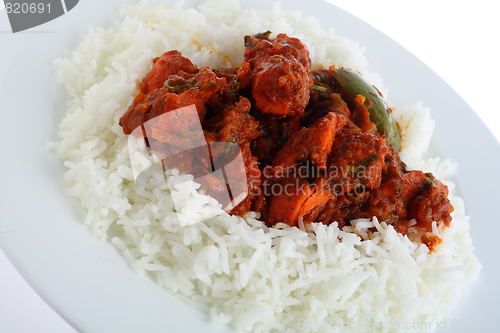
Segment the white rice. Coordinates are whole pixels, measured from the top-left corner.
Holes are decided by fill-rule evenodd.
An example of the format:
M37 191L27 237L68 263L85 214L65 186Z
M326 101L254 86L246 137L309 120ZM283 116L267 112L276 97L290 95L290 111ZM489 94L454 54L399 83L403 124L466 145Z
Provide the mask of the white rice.
M244 57L243 36L268 30L300 38L309 46L313 65L327 67L332 64L356 69L377 86L382 87L379 77L369 73L362 49L358 44L322 30L315 18L304 18L298 13L283 12L277 3L269 13L241 9L235 0L216 0L194 9L182 9L182 2L172 8L150 6L145 2L122 9L121 20L108 30L90 28L88 34L70 58L55 60L57 79L69 94L68 113L60 125L58 142L50 145L64 161L70 194L78 198L87 212L85 222L100 239L112 241L139 274L151 274L162 287L207 305L207 312L214 322L231 325L241 331L264 332L395 332L406 326L405 332L432 331L436 324L469 290L470 283L476 279L481 266L474 255L463 200L450 194L455 209L450 227L436 231L444 240L436 253L429 254L427 248L395 232L394 228L374 219L353 221L353 226L339 230L336 223L330 225L312 224L307 232L291 227L268 228L250 213L245 219L225 214L216 202L198 192L198 184L174 170L168 172L167 183L152 189L145 189L135 184L126 137L117 122L138 92L138 84L151 67L152 59L171 49L176 49L197 64L215 67L238 66ZM419 103L410 107L397 106L393 114L404 132L402 159L410 166L432 172L453 190L453 184L445 179L452 174L454 166L449 160L422 159L435 126L429 111ZM180 226L178 216L188 222L186 226Z

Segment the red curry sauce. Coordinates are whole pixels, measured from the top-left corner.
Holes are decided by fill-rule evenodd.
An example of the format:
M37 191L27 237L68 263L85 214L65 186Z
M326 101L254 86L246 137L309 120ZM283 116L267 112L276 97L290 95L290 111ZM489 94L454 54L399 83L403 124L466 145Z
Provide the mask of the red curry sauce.
M300 40L280 34L273 40L269 32L245 37L245 60L239 69L225 68L215 69L205 66L199 67L176 51L169 51L153 61L154 65L142 81L140 92L120 121L124 133L128 134L145 122L167 112L189 105L195 104L203 129L206 142L231 142L239 146L244 159L248 196L232 210L232 214L241 215L249 211L259 212L262 220L271 226L281 221L295 227L301 218L305 223L320 222L327 224L338 222L340 228L349 224L352 219L376 217L392 225L399 233L406 234L413 220L423 232L431 233L433 220L449 226L453 209L449 200L447 187L430 174L414 170L410 171L377 131L375 124L371 122L366 110L343 100L341 90L330 77L330 70L312 70L307 47ZM181 122L159 123L148 142L152 148L160 150L165 142L182 152L188 142L179 133L190 125ZM195 176L210 174L207 161L195 154L180 155L174 166ZM217 198L217 193L226 190L225 185L207 176L201 186L210 194ZM432 250L440 241L437 237L424 234L421 240ZM225 152L212 151L210 159L215 160ZM357 96L355 100L364 100L363 96Z

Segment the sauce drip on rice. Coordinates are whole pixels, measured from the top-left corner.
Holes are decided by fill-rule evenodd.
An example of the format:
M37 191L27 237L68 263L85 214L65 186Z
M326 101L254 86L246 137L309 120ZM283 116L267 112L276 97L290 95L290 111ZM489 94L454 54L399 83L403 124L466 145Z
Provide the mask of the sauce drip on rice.
M250 211L260 212L260 219L270 226L282 222L295 227L301 220L305 223L320 222L327 224L338 222L340 228L350 225L351 219L376 217L393 226L400 234L407 234L410 227L422 230L421 240L432 252L441 240L431 232L434 220L440 226L448 226L454 209L449 201L447 187L429 173L408 169L398 156L401 137L398 128L378 91L354 71L333 66L328 69L312 70L308 49L300 40L281 34L271 40L269 31L245 38L245 59L240 68L225 68L213 69L207 66L198 67L177 51L170 51L155 59L153 67L143 79L140 92L119 122L125 134L129 134L145 123L158 117L150 133L144 135L151 150L174 157L164 159L165 167L177 168L196 177L204 176L200 182L205 192L217 198L229 190L227 182L211 174L211 166L215 160L220 164L230 160L232 150L238 148L243 157L245 178L233 180L232 187L245 188L247 193L230 212L238 216ZM209 155L197 150L185 151L194 148L193 125L184 120L162 121L159 116L194 104L202 126L204 139L208 144L220 142L232 143L220 149L211 149Z

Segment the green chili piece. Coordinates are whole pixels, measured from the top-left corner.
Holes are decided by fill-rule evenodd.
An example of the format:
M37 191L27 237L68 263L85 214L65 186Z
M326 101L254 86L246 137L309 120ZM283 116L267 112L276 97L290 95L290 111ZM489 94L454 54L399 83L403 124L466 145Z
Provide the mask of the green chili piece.
M354 100L358 94L366 97L365 105L370 114L370 119L376 126L379 133L385 138L387 145L397 152L401 149L401 135L397 124L390 114L380 92L363 78L359 73L351 69L339 68L329 72L331 76L342 90L342 96L350 105L354 105Z

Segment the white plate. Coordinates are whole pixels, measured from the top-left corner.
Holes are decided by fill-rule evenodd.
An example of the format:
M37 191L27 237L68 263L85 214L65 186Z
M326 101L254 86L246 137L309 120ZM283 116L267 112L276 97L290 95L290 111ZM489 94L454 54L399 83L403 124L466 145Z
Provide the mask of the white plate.
M0 245L24 277L43 298L76 329L83 332L231 332L229 328L208 324L208 318L170 295L148 278L137 276L113 246L98 241L83 224L83 216L74 200L66 195L66 186L62 177L63 169L58 159L42 145L54 138L55 128L63 116L65 98L61 88L56 84L52 70L52 60L58 57L67 57L78 45L89 26L109 27L117 16L121 4L136 2L114 0L98 2L82 1L69 13L36 29L45 33L2 34L2 50L0 66L0 95L3 130L0 135L1 167L0 177L1 197ZM381 74L395 104L410 105L421 99L430 107L437 126L429 154L449 157L460 164L456 174L457 192L465 199L467 212L472 218L471 232L479 259L484 266L478 282L473 286L472 295L463 300L456 310L447 316L446 329L438 332L454 332L453 319L459 324L496 319L499 312L500 291L497 286L500 276L497 257L490 251L500 230L495 212L500 176L495 172L500 164L500 147L495 139L466 103L441 79L414 56L384 35L353 16L321 0L313 0L305 7L303 1L287 1L281 5L286 9L300 9L304 14L318 16L324 28L333 27L338 35L358 41L365 47L371 70ZM267 10L272 5L270 1L243 1L244 6Z

